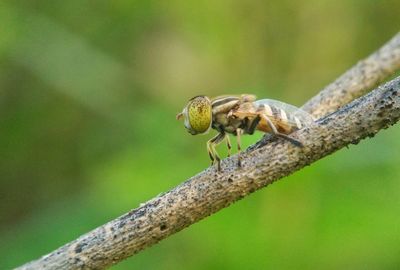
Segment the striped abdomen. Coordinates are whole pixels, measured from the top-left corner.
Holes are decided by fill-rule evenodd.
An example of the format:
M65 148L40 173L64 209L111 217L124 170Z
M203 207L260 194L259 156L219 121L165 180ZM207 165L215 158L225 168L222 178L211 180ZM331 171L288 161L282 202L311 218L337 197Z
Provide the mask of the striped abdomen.
M271 121L275 125L279 132L283 133L288 134L304 127L312 123L314 120L311 115L304 111L292 105L282 102L274 100L268 99L264 99L253 102L253 105L257 113L261 113L267 116ZM258 130L265 132L272 132L267 122L262 119L257 127Z

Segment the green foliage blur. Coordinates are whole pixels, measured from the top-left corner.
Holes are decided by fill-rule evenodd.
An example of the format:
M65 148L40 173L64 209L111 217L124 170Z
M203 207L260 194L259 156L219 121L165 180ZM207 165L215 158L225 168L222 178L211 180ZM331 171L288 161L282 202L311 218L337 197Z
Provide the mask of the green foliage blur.
M210 165L204 142L211 136L191 136L175 118L188 99L197 94L211 95L251 93L300 106L351 66L383 44L398 31L400 2L363 0L335 1L310 0L306 1L182 1L126 1L45 1L3 0L0 6L0 269L11 268L43 255L184 181ZM373 138L336 153L196 224L112 268L121 269L398 269L400 265L400 127L394 126ZM258 140L262 133L244 138L247 146ZM226 153L222 145L219 151Z

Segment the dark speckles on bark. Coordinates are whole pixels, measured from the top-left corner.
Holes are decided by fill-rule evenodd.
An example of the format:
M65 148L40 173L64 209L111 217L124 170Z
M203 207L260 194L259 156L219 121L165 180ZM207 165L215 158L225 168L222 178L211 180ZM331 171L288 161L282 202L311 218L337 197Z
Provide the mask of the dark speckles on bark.
M169 198L168 200L168 204L171 205L176 201L172 198Z
M392 108L393 104L393 102L389 102L391 103L387 103L385 106L385 109L389 109Z
M126 223L126 221L125 220L121 220L118 224L118 228L120 229L124 227Z
M134 212L131 218L132 219L140 218L141 217L145 215L146 214L146 210L148 210L144 207L139 208L136 212Z
M161 232L162 231L163 231L167 229L167 227L166 223L164 223L160 224L160 228L159 226Z
M87 243L83 242L82 243L78 243L75 248L75 250L74 248L75 253L81 253L85 247L86 245L87 247Z

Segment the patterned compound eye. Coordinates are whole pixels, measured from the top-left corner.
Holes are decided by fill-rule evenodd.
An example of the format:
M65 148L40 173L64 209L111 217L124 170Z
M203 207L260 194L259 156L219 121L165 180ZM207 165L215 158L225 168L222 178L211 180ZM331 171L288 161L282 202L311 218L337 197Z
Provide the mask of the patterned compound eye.
M191 99L186 107L182 113L184 117L185 121L185 126L189 133L193 135L205 133L211 128L212 120L212 109L211 102L209 98L205 96L198 96Z

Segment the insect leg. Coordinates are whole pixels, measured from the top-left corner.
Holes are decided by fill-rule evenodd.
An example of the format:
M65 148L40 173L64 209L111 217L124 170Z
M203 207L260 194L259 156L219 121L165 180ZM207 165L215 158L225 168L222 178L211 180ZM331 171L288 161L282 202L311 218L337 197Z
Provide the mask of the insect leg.
M254 134L254 132L259 123L261 119L261 118L258 114L253 121L252 121L248 127L246 127L246 133L250 135Z
M241 135L243 134L243 130L239 128L236 129L237 140L238 156L238 167L241 167Z
M216 161L218 170L221 171L220 160L220 158L216 150L215 151L215 146L222 142L226 135L225 133L220 133L218 134L207 142L207 146L208 152L212 161L212 166L214 163L214 161Z
M210 148L213 138L208 141L207 142L207 149L209 156L211 160L211 165L213 165L215 160L214 155L214 153L212 151L211 146Z
M232 156L231 155L231 146L232 148L231 143L229 136L230 135L226 135L226 140L228 151L228 157Z
M273 134L276 136L283 138L289 141L296 146L301 147L303 147L303 144L299 141L285 134L279 132L275 126L269 118L264 114L260 114L261 118L265 120L268 124L271 129Z

